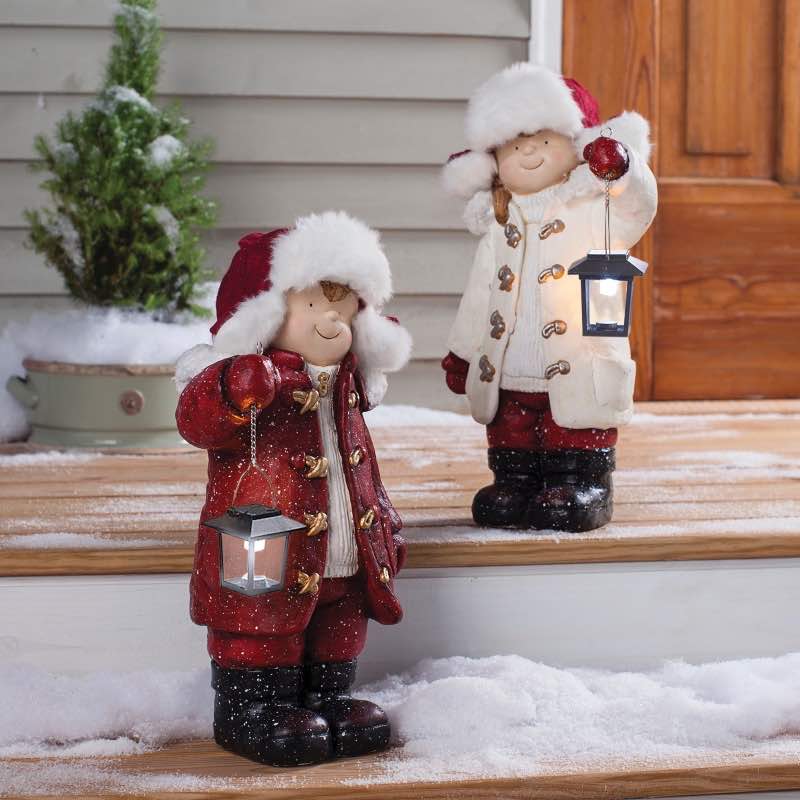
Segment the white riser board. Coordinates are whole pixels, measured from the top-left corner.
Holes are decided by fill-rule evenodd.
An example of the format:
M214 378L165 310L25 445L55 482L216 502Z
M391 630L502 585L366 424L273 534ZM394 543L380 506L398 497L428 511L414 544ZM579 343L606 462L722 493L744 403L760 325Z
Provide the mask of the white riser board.
M426 657L469 656L515 653L556 666L590 666L617 669L647 669L664 660L682 658L692 662L783 654L800 648L794 611L800 604L800 559L753 560L408 570L397 581L406 616L398 626L386 627L371 622L368 647L361 659L361 681L407 667ZM203 630L188 620L188 575L133 576L7 578L0 580L0 662L28 662L56 671L159 669L186 669L207 663Z

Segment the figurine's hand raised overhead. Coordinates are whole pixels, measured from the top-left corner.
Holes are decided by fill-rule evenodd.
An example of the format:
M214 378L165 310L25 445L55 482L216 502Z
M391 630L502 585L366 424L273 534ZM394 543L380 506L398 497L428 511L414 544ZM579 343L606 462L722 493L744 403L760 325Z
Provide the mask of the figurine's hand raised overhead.
M229 402L242 412L248 411L253 404L258 410L269 406L274 400L280 380L277 371L269 359L254 353L235 357L231 362L223 378L225 394Z

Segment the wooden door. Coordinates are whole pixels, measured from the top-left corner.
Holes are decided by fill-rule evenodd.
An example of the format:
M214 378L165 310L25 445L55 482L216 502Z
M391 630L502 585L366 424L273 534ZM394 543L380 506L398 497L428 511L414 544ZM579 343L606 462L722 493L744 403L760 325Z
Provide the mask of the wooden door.
M604 118L633 107L652 120L656 145L654 167L659 180L660 202L656 223L638 250L652 262L652 275L639 285L633 347L639 365L638 398L691 399L797 396L800 392L800 0L564 0L564 69L597 93Z

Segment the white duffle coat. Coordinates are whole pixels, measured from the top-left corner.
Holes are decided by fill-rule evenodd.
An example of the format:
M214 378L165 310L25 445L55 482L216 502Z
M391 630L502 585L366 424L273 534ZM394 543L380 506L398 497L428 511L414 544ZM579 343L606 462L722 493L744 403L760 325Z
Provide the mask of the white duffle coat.
M511 198L508 226L500 226L493 217L489 192L476 194L466 210L471 230L484 232L448 343L451 351L468 362L467 393L473 418L486 425L495 418L501 389L548 392L554 422L566 428L610 428L626 423L632 414L635 371L627 338L582 336L580 278L566 274L570 266L590 250L604 248L604 182L596 178L584 163L572 171L566 182L526 198ZM630 170L611 187L611 248L627 249L636 244L651 224L657 208L657 185L644 157L628 145ZM514 336L525 337L524 341L514 343Z

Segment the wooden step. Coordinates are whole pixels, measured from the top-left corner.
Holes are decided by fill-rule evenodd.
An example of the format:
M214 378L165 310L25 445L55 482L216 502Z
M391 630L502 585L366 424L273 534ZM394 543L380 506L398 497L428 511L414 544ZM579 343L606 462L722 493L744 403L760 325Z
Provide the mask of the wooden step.
M484 429L468 420L453 426L376 427L374 437L386 485L406 524L410 568L800 557L800 401L785 401L639 404L634 422L620 433L614 522L602 530L579 536L479 530L472 523L469 508L474 491L489 480ZM0 459L0 576L181 573L190 572L197 519L204 497L206 457L201 451L160 452L137 455L102 454L47 464L9 455L23 448L8 445ZM59 540L52 533L76 534Z
M602 771L550 769L541 775L510 778L450 779L440 774L425 781L405 782L391 754L332 762L313 767L280 770L257 765L221 750L211 741L200 741L173 745L160 751L125 757L69 761L75 772L64 774L64 761L5 760L6 772L22 781L35 775L40 785L53 784L49 793L35 795L41 800L76 795L89 800L120 797L120 793L137 798L174 798L182 800L253 798L266 800L358 798L362 800L450 800L454 798L482 798L540 800L586 800L691 796L741 792L763 792L800 789L800 765L783 761L767 762L754 759L747 753L668 764L631 765ZM107 788L92 786L96 769L106 770ZM24 799L34 795L19 792L5 796ZM169 789L180 781L187 789Z

